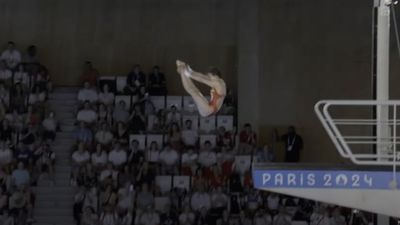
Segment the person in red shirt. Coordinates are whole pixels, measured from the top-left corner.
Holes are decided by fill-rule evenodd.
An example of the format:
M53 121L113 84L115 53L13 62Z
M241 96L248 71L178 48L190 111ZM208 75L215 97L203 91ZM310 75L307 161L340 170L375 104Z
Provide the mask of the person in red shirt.
M251 125L248 123L247 122L244 126L244 128L240 133L239 142L240 140L239 150L241 153L246 154L251 153L251 152L256 145L257 141L257 136L255 132L252 129Z

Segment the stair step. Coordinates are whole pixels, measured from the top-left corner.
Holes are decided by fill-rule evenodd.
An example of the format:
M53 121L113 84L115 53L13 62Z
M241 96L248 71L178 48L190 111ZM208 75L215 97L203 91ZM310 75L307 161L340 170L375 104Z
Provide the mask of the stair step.
M77 128L73 125L60 125L62 131L71 132L75 130Z
M72 201L40 201L35 203L35 209L58 208L72 208L74 203L73 199L70 200Z
M56 91L54 92L49 95L49 99L52 100L76 100L77 98L77 94L79 93L75 92L77 93L71 92L58 92Z
M35 218L37 222L36 224L44 223L53 224L57 225L62 223L63 224L67 224L71 225L75 224L75 222L73 218L73 216L69 216L61 215L63 216L46 215L44 216L40 215L36 216L35 214Z

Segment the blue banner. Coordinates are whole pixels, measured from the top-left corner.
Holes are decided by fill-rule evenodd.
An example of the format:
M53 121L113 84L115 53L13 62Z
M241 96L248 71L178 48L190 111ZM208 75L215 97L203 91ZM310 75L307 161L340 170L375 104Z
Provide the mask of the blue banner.
M347 170L337 171L305 170L253 170L253 181L256 188L327 188L358 189L391 189L390 184L393 179L393 172L375 171L357 171ZM400 174L397 173L397 180L400 181Z

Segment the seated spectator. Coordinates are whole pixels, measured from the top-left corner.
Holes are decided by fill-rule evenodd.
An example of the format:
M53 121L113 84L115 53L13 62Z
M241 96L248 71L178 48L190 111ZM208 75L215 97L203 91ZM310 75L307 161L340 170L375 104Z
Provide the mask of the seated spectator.
M341 208L339 207L334 207L332 214L332 217L330 219L330 225L345 225L347 224L346 221L345 217L343 216L341 212Z
M91 110L90 104L87 100L84 104L84 108L79 111L77 115L77 120L81 122L83 121L84 122L88 124L90 124L94 123L97 119L97 114L92 108Z
M146 130L146 120L145 116L142 112L140 108L140 105L136 104L135 104L132 112L130 116L129 117L129 128L130 132L135 134L142 133Z
M98 99L98 94L96 90L91 87L89 82L85 82L83 88L79 90L77 99L82 103L87 101L91 103L95 103Z
M280 203L280 198L278 194L274 193L270 193L267 199L268 203L267 205L270 212L274 215L276 215L277 214Z
M191 210L190 206L188 205L187 205L182 208L184 208L183 212L179 215L179 225L194 225L195 219L195 215Z
M229 148L233 148L234 146L233 136L231 132L227 131L226 131L225 127L222 126L218 128L218 132L216 138L216 146L220 149L224 147Z
M93 139L93 135L91 130L88 128L87 127L85 122L84 121L80 121L82 122L79 122L79 126L77 130L76 130L74 134L76 141L81 142L85 144L87 144L91 143Z
M54 169L55 157L56 157L55 153L51 150L50 145L46 144L47 143L42 143L35 151L35 155L37 167L41 170L45 167L48 168L49 175L53 176Z
M11 98L10 100L11 104L11 108L12 108L18 112L25 112L26 106L27 93L24 91L21 85L22 84L16 84L11 92Z
M247 154L251 152L257 143L257 136L255 132L252 129L251 125L247 123L247 124L244 125L244 129L240 132L240 138L239 136L240 142L240 146L239 146L241 154L242 153Z
M156 166L159 161L160 151L159 146L158 148L158 143L156 141L152 141L150 144L150 146L148 150L147 148L146 161L155 166Z
M174 105L172 105L169 112L167 113L166 118L166 124L170 124L175 123L179 124L181 120L181 115L178 111L176 106Z
M55 116L54 112L50 112L48 115L42 122L43 131L43 135L42 136L44 140L50 140L54 141L54 139L55 139L58 126L58 122L55 118Z
M16 187L17 189L21 189L29 185L30 183L30 176L29 172L25 167L23 162L19 162L18 165L17 169L14 170L11 175L12 181L12 182ZM10 197L10 202L12 201Z
M100 182L108 184L111 183L111 184L117 182L118 177L118 173L119 174L117 170L115 170L112 163L108 163L105 170L104 168L103 172L102 170L99 176L99 180Z
M129 185L127 186L123 186L125 187L119 189L118 194L118 201L117 205L118 211L127 211L132 212L134 209L135 192L133 188L133 185Z
M73 151L72 157L72 161L75 165L80 166L81 166L87 163L90 159L90 153L86 150L84 145L83 143L79 143L78 145L78 149L74 152Z
M135 95L137 94L140 87L144 85L145 85L145 80L146 80L145 75L142 71L141 72L140 65L135 65L133 69L127 76L126 86L124 90L125 93L131 95Z
M149 76L149 86L148 84L150 95L157 96L162 96L167 94L166 85L165 75L161 72L160 71L160 67L156 65L156 66L153 67L153 71L152 72Z
M99 219L97 215L91 207L86 207L84 210L80 223L80 225L89 225L98 224L99 220Z
M7 69L5 62L0 60L0 82L6 84L8 86L10 86L12 82L11 81L12 77L12 73L11 70Z
M30 165L31 161L33 156L32 157L32 153L28 148L28 147L21 142L20 143L19 142L15 151L15 157L17 161L21 162L26 166Z
M40 120L41 114L40 116L38 112L36 109L37 107L32 106L34 105L28 105L26 114L24 116L23 114L24 120L24 126L31 126L35 129L33 130L37 130Z
M49 74L47 70L44 66L40 66L38 71L37 74L34 75L32 86L37 86L39 87L41 91L51 91L52 89L52 83L51 83Z
M118 183L119 187L124 187L127 185L135 184L136 185L137 183L137 182L135 183L136 179L136 175L132 170L129 164L125 164L123 167L123 168L119 174L118 179ZM132 188L134 188L133 185L132 186Z
M96 132L95 137L96 142L101 144L103 145L107 145L111 144L111 143L113 139L113 135L111 131L109 129L107 124L102 122L100 130Z
M137 166L138 165L139 165L144 161L145 155L143 150L141 149L139 149L139 144L138 140L135 139L131 141L131 145L129 147L129 155L128 159L129 163L130 163Z
M16 49L15 44L14 42L10 41L9 40L7 47L1 54L0 59L4 61L9 69L14 69L21 61L21 53Z
M125 101L121 100L122 101L119 101L117 106L116 106L114 110L113 115L114 122L120 122L127 123L130 117L129 110L126 105Z
M101 103L98 106L97 112L98 116L97 120L99 124L104 123L104 122L111 126L112 124L112 114L113 109L112 106L106 106L105 104Z
M117 216L116 212L115 212L113 207L111 206L106 206L105 205L104 210L101 214L99 220L101 225L118 225Z
M222 192L222 188L220 187L215 189L214 190L211 194L211 213L215 215L217 216L215 217L221 217L224 211L228 209L229 199L229 198L226 194Z
M101 144L97 144L96 146L96 150L95 152L91 154L91 162L95 168L102 168L107 164L108 160L108 156L107 152L102 149L102 145Z
M153 185L156 175L153 170L149 168L148 163L144 163L140 166L139 171L137 174L136 181L137 186L138 185L146 184L149 186Z
M29 146L30 145L34 144L36 140L36 137L34 129L32 125L28 125L28 127L24 128L20 134L19 141L25 145Z
M131 212L132 211L126 210L119 210L118 213L118 217L119 225L131 225L133 222L133 216Z
M0 216L0 224L5 225L15 225L15 221L13 216L9 213L8 209L4 209L3 211L2 209L2 214ZM8 202L7 203L8 205Z
M0 129L0 140L5 142L8 143L12 141L13 139L13 129L10 125L10 123L8 119L4 119L1 124Z
M193 147L189 147L182 155L181 161L182 169L182 175L186 175L189 176L193 175L197 168L198 156L198 154L194 151Z
M182 145L181 146L182 140L182 135L178 124L176 123L172 123L170 126L168 133L166 137L167 141L171 147L177 150L180 150Z
M204 146L199 155L199 157L198 161L201 166L205 168L209 168L217 163L217 158L216 154L212 149L211 142L209 141L205 141Z
M127 146L129 143L129 133L128 129L124 123L120 122L118 122L114 133L115 134L114 136L117 141L122 144L120 145Z
M111 185L107 185L105 189L106 190L101 191L100 196L100 204L104 209L107 205L108 206L114 207L116 205L117 201L117 195L114 191Z
M179 160L179 155L177 151L170 146L168 145L166 145L163 151L161 151L159 156L159 160L162 166L162 171L167 173L168 174L176 174L177 172L177 168Z
M182 132L182 140L184 145L193 147L197 146L199 136L197 130L193 129L191 120L186 120L185 123L185 128Z
M321 204L317 206L316 206L313 213L311 214L310 219L310 225L317 225L321 224L326 225L330 224L329 213L325 207L323 207L325 206ZM284 207L281 206L279 211L284 210ZM279 215L278 213L277 217ZM275 221L275 218L274 219Z
M177 224L178 222L178 216L175 211L175 209L168 204L166 204L164 209L165 210L161 211L160 218L161 224L165 225L166 224Z
M118 168L119 167L120 167L127 162L127 154L125 150L124 149L123 150L121 146L118 142L116 143L115 144L113 150L110 151L108 157L108 161Z
M34 85L32 92L29 94L28 99L28 103L32 105L41 104L45 101L46 97L46 93L40 89L40 88L37 84L35 87Z
M270 214L265 211L261 210L259 210L255 213L254 220L254 225L272 225L272 218Z
M148 191L148 185L144 183L142 186L140 191L137 196L137 200L136 202L138 209L145 210L154 205L154 197L152 193Z
M2 102L4 104L5 108L9 108L10 104L10 90L6 88L6 87L3 82L2 84L0 81L0 102Z
M207 211L211 209L211 198L210 194L204 191L202 187L199 187L197 191L192 194L190 201L191 207L194 211L198 212L202 209L205 208Z
M115 99L114 93L110 92L108 84L105 84L103 87L102 92L99 93L98 98L99 103L102 103L108 106L108 105L112 105L114 103L114 99Z
M1 141L0 144L0 167L2 166L6 166L10 164L12 162L13 158L13 154L8 145L3 141Z
M139 105L140 106L140 110L146 115L150 115L155 114L155 107L153 103L149 97L149 94L144 86L141 86L138 93L138 99L135 104Z
M160 217L157 211L154 210L152 206L148 206L141 215L138 216L137 224L140 225L160 225Z
M82 76L82 81L83 83L87 82L90 86L96 86L98 77L99 76L99 72L93 66L92 62L88 61L86 61L84 65L84 70Z
M28 74L25 70L25 68L23 64L19 64L16 72L14 73L13 78L13 84L15 84L20 83L25 90L29 88L30 84L30 79Z
M227 115L234 115L236 114L236 110L237 106L235 96L232 90L233 89L228 89L222 106L219 112L220 114Z

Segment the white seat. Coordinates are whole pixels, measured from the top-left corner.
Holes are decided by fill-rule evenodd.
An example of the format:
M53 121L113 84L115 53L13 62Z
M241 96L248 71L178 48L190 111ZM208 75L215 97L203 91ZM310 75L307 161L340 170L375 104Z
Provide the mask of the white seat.
M145 135L135 134L131 134L129 137L129 144L130 146L133 140L137 140L139 143L139 149L145 149L145 143L146 137Z
M183 126L185 125L185 121L187 120L191 120L192 122L192 129L198 130L199 128L199 116L197 115L183 115L182 118L182 122Z
M199 127L200 131L204 132L205 133L210 133L214 131L215 131L216 127L216 117L214 116L210 116L208 117L200 117L200 125Z
M161 134L148 134L147 137L147 142L146 146L149 147L150 147L150 145L154 140L157 143L159 148L162 148L163 146L163 135Z
M117 76L116 79L116 85L117 91L118 93L122 93L123 92L126 85L126 78L127 80L126 76Z
M154 106L156 111L157 112L162 109L165 109L165 96L151 96L150 99Z
M216 135L210 134L206 135L200 135L200 143L201 147L203 147L205 142L208 141L210 141L213 148L214 147L216 146Z
M182 96L167 96L166 103L166 108L169 109L174 105L174 107L175 105L178 111L182 110Z
M225 131L233 131L233 116L225 115L223 116L217 116L217 128L222 127L223 127L227 130Z
M120 101L124 101L126 105L126 108L129 109L131 108L131 96L127 95L118 95L116 96L115 97L115 106L117 106L118 105Z
M190 96L184 96L183 99L183 110L186 112L195 113L193 112L198 112L198 110L196 104L194 102L193 98Z
M190 176L174 176L173 179L173 187L176 188L190 190Z
M164 194L170 192L172 188L172 176L156 176L155 181L156 185L158 186L161 193Z

